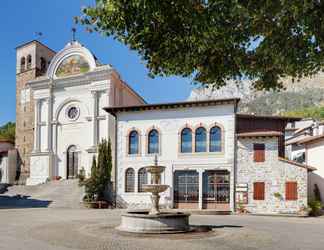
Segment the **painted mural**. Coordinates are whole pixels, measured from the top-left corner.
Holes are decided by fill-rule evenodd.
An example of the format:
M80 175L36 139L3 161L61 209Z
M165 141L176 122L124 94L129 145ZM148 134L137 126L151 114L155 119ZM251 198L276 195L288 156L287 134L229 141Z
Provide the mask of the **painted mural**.
M59 66L56 72L56 76L59 77L74 75L82 73L88 72L90 68L88 63L82 56L78 55L73 55L69 57L68 57L62 61L62 62Z

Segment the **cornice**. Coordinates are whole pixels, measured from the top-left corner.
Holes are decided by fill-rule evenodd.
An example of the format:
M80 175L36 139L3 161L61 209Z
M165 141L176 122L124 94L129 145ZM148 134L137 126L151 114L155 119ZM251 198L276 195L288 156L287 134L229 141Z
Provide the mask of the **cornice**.
M112 70L113 72L112 68L107 65L105 66L101 66L96 69L96 70L83 74L54 79L47 78L43 77L41 79L37 79L27 82L27 85L33 89L34 90L49 88L50 85L52 85L54 91L56 87L57 88L68 87L72 86L83 85L91 84L93 82L103 81L108 79L111 76Z

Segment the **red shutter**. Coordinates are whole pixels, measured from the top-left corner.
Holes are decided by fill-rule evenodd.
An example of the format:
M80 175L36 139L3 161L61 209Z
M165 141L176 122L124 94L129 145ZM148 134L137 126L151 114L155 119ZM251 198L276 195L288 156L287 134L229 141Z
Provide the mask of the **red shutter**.
M254 188L253 199L256 200L264 200L265 194L265 183L263 182L255 182L254 184Z
M254 161L257 162L264 162L265 160L265 144L253 144L254 154Z
M297 182L286 182L286 200L296 200L298 199Z

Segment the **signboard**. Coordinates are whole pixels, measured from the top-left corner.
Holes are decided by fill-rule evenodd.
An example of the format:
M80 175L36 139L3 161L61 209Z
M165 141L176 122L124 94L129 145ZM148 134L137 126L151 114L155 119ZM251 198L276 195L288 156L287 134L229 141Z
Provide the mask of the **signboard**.
M236 184L236 201L237 203L246 204L248 203L248 184L244 183L239 183L241 184Z

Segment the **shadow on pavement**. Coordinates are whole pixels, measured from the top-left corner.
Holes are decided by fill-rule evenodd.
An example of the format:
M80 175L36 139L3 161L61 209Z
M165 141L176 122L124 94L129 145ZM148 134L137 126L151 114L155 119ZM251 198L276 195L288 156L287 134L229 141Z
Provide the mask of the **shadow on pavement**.
M194 229L195 232L206 232L210 231L214 229L225 228L243 228L243 226L235 225L190 225L191 228Z
M30 196L17 195L13 196L6 196L0 195L0 209L7 209L26 208L44 208L48 207L51 203L52 201L45 200L31 199Z

